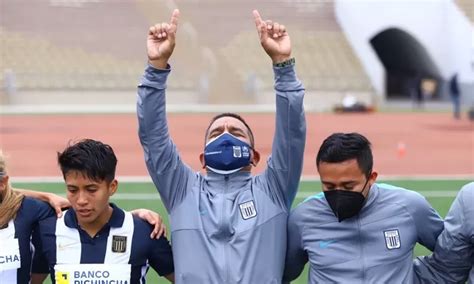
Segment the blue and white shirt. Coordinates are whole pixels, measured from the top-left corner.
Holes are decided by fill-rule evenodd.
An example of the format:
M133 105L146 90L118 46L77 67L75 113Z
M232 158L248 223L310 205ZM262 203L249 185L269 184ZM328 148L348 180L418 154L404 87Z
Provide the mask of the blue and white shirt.
M43 251L49 265L52 279L59 283L78 283L84 280L102 280L106 283L145 283L145 278L149 265L160 275L165 276L171 274L174 270L171 248L167 239L163 237L157 240L149 237L152 230L151 226L143 220L132 215L111 204L113 212L109 221L93 238L79 226L74 209L66 211L63 218L48 218L40 223L40 234Z
M15 218L9 222L7 227L0 229L0 283L19 283L17 284L29 283L30 279L30 274L32 263L32 257L35 252L35 249L31 242L31 236L32 232L37 226L39 221L55 215L54 211L47 203L25 196Z

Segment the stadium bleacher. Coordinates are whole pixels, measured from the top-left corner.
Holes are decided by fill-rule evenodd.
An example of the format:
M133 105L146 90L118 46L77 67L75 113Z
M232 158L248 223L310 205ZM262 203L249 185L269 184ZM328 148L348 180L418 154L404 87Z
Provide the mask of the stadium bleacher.
M193 91L202 97L197 101L216 103L251 103L257 100L252 95L242 96L248 89L253 76L258 83L258 90L271 91L273 80L268 58L264 55L257 41L250 11L256 6L266 16L288 24L294 44L294 53L298 60L299 74L308 89L335 92L348 90L370 91L370 85L366 76L339 27L334 15L334 7L332 1L314 1L292 0L281 1L276 5L269 1L254 2L250 1L185 0L178 3L182 12L175 55L172 60L174 70L169 83L170 88ZM41 90L133 90L145 65L143 42L148 26L158 20L167 20L176 3L172 1L153 1L143 0L132 2L127 1L111 2L96 0L55 0L30 2L7 0L3 4L6 16L3 20L0 35L4 57L0 66L1 70L12 70L17 80L17 87L20 91ZM213 29L218 22L220 29ZM28 24L22 19L29 18ZM288 9L297 13L287 13Z
M264 17L276 19L286 24L291 36L299 75L309 93L309 99L317 94L332 93L338 98L348 91L370 98L373 91L368 77L342 30L335 16L333 1L319 0L282 0L276 1L228 0L183 0L178 2L171 0L155 1L147 0L125 1L77 0L55 0L27 1L3 0L2 5L2 19L0 28L1 52L0 71L15 73L18 91L40 90L129 91L134 90L146 62L144 43L147 28L156 21L167 21L172 10L177 7L182 11L175 54L172 58L173 74L169 81L169 88L195 94L192 102L213 103L257 103L262 101L255 93L271 93L273 81L268 57L264 55L256 37L251 12L255 8L259 9ZM469 0L455 0L472 21L474 3ZM0 77L0 85L5 85L4 76Z

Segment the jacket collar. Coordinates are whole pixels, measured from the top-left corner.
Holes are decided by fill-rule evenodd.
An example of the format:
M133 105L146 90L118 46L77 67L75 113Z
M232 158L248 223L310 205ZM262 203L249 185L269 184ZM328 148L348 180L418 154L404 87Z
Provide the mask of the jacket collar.
M227 175L218 174L213 172L209 171L205 177L204 177L207 189L212 193L229 193L239 191L246 187L252 178L251 172L247 171L241 171Z
M112 214L110 218L106 224L107 224L111 227L120 227L122 226L124 221L125 215L124 211L116 206L115 204L111 203L109 203L113 210ZM72 208L68 210L67 210L64 215L65 223L66 226L73 229L77 229L80 227L79 226L76 214L73 208Z
M377 198L379 193L379 189L377 184L375 182L370 188L369 192L364 205L362 209L361 208L361 212L367 210L374 203Z

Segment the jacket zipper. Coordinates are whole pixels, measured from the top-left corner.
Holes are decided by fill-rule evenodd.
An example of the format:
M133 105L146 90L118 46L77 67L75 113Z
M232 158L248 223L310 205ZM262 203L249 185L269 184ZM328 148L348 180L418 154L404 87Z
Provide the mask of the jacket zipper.
M224 255L224 283L228 283L228 276L229 272L228 271L229 267L228 263L227 246L227 240L223 243ZM226 194L228 191L228 185L229 177L227 176L225 176L225 189L223 199L223 203L221 215L221 222L222 220L221 226L223 226L224 220L224 215L226 212Z
M359 236L360 251L361 255L362 271L362 283L366 282L365 281L365 260L363 246L362 236L361 229L360 218L361 217L357 216L357 220Z

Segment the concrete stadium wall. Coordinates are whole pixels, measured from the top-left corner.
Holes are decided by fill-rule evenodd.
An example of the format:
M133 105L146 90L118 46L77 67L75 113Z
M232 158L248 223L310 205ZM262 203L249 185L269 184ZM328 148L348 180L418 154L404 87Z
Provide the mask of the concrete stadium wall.
M335 3L336 16L342 29L361 61L372 83L377 94L381 97L385 97L385 69L369 41L378 34L390 28L395 28L405 31L411 35L424 47L441 74L444 80L448 80L455 72L459 73L459 79L464 99L473 103L474 85L474 38L473 25L466 16L453 1L449 0L423 1L424 0L408 1L391 0L381 1L366 0L362 1L346 1L340 0ZM445 85L443 87L446 94Z

